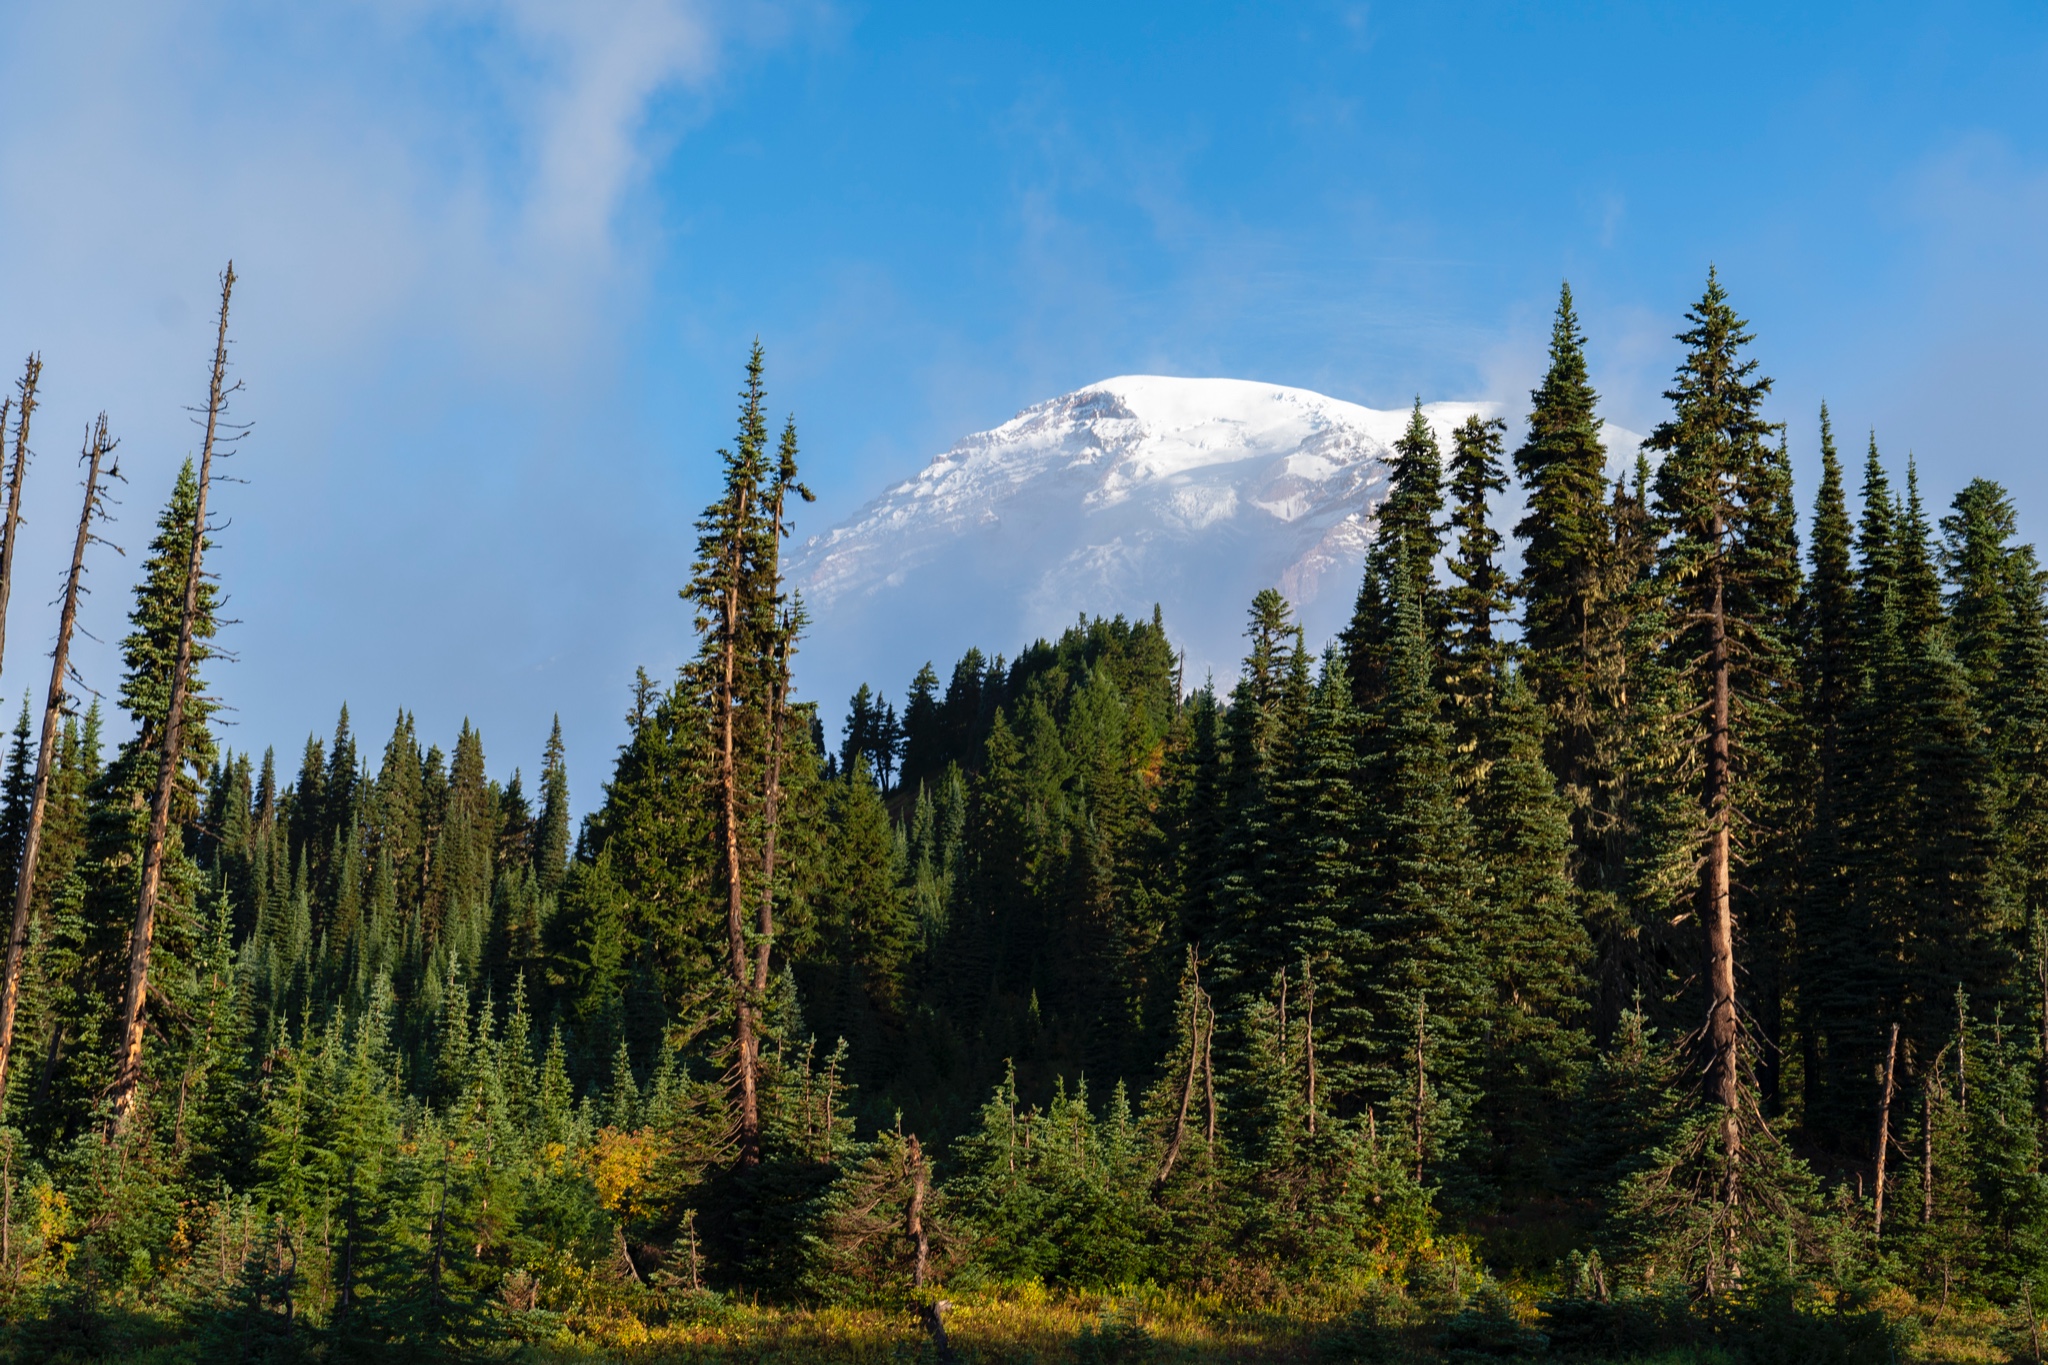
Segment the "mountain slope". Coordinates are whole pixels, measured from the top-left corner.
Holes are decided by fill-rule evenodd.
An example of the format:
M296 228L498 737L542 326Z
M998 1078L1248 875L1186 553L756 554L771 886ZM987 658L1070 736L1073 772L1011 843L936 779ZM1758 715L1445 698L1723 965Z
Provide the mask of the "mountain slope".
M1144 616L1160 605L1170 634L1184 649L1190 686L1212 669L1220 684L1236 674L1245 612L1258 589L1277 585L1296 605L1318 646L1348 619L1393 443L1409 419L1406 411L1378 411L1300 389L1240 380L1122 376L1035 405L995 429L966 437L912 479L885 491L848 520L797 549L789 568L816 621L802 670L808 692L822 701L830 730L846 690L865 679L897 697L918 665L930 658L942 671L971 644L993 654L1057 632L1081 614ZM1493 415L1495 403L1448 402L1424 405L1441 441L1470 413Z

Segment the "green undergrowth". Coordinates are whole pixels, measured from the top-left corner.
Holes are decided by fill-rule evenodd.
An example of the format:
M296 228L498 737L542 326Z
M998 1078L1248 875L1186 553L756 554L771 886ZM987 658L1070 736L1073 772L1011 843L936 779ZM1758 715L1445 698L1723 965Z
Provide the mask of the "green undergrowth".
M1895 1362L1996 1362L2032 1360L2028 1322L1992 1309L1922 1303L1900 1293L1833 1303L1768 1295L1724 1303L1710 1314L1679 1299L1533 1300L1489 1282L1453 1307L1385 1288L1351 1297L1349 1309L1256 1310L1148 1285L1116 1293L1061 1293L1030 1283L946 1293L944 1321L954 1361L1100 1365L1183 1362L1301 1362L1305 1365L1485 1365L1489 1362L1549 1360L1601 1365L1885 1365ZM226 1365L230 1362L499 1361L509 1365L617 1365L936 1362L942 1357L912 1304L803 1308L743 1302L708 1292L658 1296L568 1328L541 1315L503 1314L492 1333L467 1348L420 1350L352 1343L314 1325L248 1321L58 1298L9 1324L0 1361L137 1365Z

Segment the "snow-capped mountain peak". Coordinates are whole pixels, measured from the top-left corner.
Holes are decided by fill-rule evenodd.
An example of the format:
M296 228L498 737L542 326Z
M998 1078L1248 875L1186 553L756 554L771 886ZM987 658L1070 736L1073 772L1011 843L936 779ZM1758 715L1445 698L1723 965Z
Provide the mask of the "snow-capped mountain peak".
M1280 582L1300 604L1316 600L1329 570L1363 549L1372 509L1383 494L1386 456L1409 414L1376 411L1304 390L1240 380L1119 376L1036 405L990 431L971 435L937 457L916 477L885 492L847 522L805 544L791 568L808 599L821 608L902 583L926 563L961 555L994 570L1052 612L1042 627L1053 630L1080 611L1147 610L1193 568L1179 551L1213 538L1237 573L1266 570L1261 586ZM1440 434L1488 404L1442 403L1424 407Z
M1259 589L1277 585L1296 606L1313 642L1327 639L1348 617L1395 440L1408 424L1408 410L1375 410L1301 389L1250 381L1133 375L1110 378L1028 408L1000 426L967 437L794 554L789 572L813 611L810 681L836 706L840 686L866 679L894 694L927 658L943 669L970 645L1011 653L1038 635L1054 635L1081 614L1141 616L1160 605L1170 635L1185 649L1190 684L1212 669L1220 683L1236 673L1246 608ZM1493 416L1498 404L1441 401L1422 408L1448 453L1450 432L1469 415Z

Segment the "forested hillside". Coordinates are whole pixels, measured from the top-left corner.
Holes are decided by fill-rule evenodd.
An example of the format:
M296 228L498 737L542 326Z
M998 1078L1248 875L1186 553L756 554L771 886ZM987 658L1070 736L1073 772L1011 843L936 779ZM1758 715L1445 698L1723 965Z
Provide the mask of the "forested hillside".
M1821 483L1800 491L1748 330L1714 276L1685 318L1666 418L1614 480L1568 289L1518 448L1478 415L1440 432L1415 408L1347 632L1318 655L1274 589L1244 605L1244 667L1228 686L1182 675L1169 621L1137 611L856 695L843 717L801 702L806 614L780 567L802 485L797 425L774 426L757 346L683 597L693 657L674 677L633 679L613 777L576 825L559 727L550 736L421 735L411 718L340 717L296 754L230 752L210 722L233 688L206 500L228 439L225 287L201 458L178 473L129 597L119 685L97 699L64 662L83 570L116 568L95 546L112 438L96 429L52 683L25 702L0 782L0 884L17 893L0 1015L0 1310L12 1355L387 1359L540 1350L712 1351L753 1314L873 1309L902 1349L1000 1359L1000 1305L1129 1300L1071 1343L1084 1359L1139 1359L1155 1348L1146 1312L1267 1325L1243 1358L1629 1355L1716 1345L1735 1359L1897 1360L1919 1350L2032 1359L2048 1231L2048 584L2003 489L1979 479L1939 509L1873 435L1852 473L1821 410ZM3 603L39 374L32 361L12 403ZM15 664L49 633L33 598L16 610Z

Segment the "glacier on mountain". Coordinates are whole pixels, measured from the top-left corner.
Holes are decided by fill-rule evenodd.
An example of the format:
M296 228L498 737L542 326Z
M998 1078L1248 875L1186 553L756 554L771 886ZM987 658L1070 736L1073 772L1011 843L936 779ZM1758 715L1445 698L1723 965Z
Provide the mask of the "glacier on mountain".
M1409 421L1408 411L1379 411L1298 388L1241 380L1122 375L1032 406L998 427L965 438L842 523L798 547L787 566L815 621L800 669L806 693L822 702L829 729L847 692L863 679L898 698L916 667L930 659L941 673L971 644L991 656L1055 634L1082 615L1148 616L1156 605L1183 656L1189 687L1211 672L1221 686L1237 674L1247 609L1257 590L1275 585L1293 602L1314 646L1330 639L1349 617L1378 505L1385 495L1391 446ZM1450 431L1470 414L1495 415L1497 403L1440 401L1422 407L1448 454Z

